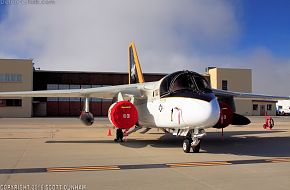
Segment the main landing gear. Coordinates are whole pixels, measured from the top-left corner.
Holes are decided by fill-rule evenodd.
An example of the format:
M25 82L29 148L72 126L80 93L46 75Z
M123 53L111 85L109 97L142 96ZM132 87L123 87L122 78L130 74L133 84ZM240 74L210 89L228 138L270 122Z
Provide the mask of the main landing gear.
M194 153L198 153L200 151L201 139L206 134L204 130L205 129L194 129L193 131L189 131L186 137L183 142L183 150L185 153L189 153L191 148L193 148L192 149Z
M123 138L124 136L123 130L119 128L117 129L116 130L116 138L113 140L116 142L124 142Z

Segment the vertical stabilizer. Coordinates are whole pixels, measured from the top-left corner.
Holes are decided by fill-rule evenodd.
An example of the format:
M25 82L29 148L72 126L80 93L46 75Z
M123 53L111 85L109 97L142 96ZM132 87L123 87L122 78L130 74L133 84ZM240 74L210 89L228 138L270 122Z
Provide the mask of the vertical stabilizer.
M129 83L129 84L140 83L144 83L144 79L140 64L137 53L134 43L135 42L131 42L128 49L129 50L128 65Z

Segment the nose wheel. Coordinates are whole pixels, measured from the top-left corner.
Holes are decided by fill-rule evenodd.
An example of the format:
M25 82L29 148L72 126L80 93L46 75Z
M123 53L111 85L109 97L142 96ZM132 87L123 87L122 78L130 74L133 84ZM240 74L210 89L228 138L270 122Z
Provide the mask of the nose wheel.
M185 153L189 153L191 149L191 147L194 153L198 153L200 151L200 147L201 141L200 139L196 139L192 140L192 139L187 137L183 142L183 150Z
M189 153L191 148L193 148L192 149L194 153L198 153L200 150L201 142L201 138L206 135L205 131L202 129L195 128L194 130L188 132L187 136L186 137L183 142L183 150L185 153Z
M185 153L189 153L190 152L191 144L191 139L186 138L183 142L183 150Z
M197 138L198 142L196 145L193 145L191 146L194 153L199 153L200 151L201 141L202 140L198 139Z

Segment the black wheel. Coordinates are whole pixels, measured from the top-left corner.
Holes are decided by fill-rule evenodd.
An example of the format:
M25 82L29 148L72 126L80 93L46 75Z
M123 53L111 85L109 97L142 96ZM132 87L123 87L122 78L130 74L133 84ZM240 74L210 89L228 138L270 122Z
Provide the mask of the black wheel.
M183 150L185 153L189 153L190 152L191 144L190 140L189 139L185 139L183 142Z
M199 153L200 149L201 140L196 146L192 146L192 148L194 153Z
M269 122L270 128L271 130L274 126L274 120L271 118Z
M123 137L124 135L122 129L117 129L116 132L116 137L115 142L119 142L117 141L123 142Z

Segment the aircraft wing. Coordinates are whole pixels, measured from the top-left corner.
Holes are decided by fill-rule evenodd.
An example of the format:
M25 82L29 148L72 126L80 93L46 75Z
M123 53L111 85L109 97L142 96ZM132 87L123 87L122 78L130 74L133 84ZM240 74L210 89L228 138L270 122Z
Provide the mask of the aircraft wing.
M270 95L258 94L248 93L238 92L228 91L217 89L212 89L214 93L216 96L227 97L232 97L236 99L247 99L264 100L290 100L290 97L288 96L276 96Z
M145 90L145 83L141 84L134 84L124 85L110 86L94 88L82 89L76 89L54 90L32 91L28 91L6 92L0 92L0 98L5 98L3 97L12 98L36 97L84 97L99 98L110 99L120 92L124 95L128 95L133 96L137 98L141 98L144 97L142 91Z

